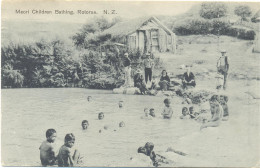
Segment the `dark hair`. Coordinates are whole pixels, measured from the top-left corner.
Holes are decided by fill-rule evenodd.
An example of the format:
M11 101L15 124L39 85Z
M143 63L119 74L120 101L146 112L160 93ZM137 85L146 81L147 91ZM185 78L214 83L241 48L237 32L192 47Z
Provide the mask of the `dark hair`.
M46 132L46 138L47 138L54 134L55 132L56 134L56 130L54 129L48 129Z
M188 108L187 107L183 107L182 110L183 113L185 109L187 112L188 110Z
M191 109L195 109L194 108L192 105L190 108L189 106L189 111L191 111Z
M167 97L164 101L165 105L166 103L169 104L170 104L170 101Z
M75 136L71 133L67 134L66 135L64 141L66 142L71 141L75 141Z
M148 111L150 111L154 110L154 108L152 108Z
M224 100L227 104L228 100L228 96L222 95L219 97L223 97Z
M85 123L89 124L87 120L83 120L82 122L82 126L84 122Z
M103 114L104 116L104 114L105 113L101 112L97 115L99 115Z
M210 99L209 101L212 102L219 101L219 96L217 95L213 95Z
M139 147L137 152L139 153L143 153L142 152L143 147Z
M164 71L166 72L166 77L167 75L167 71L165 70L162 70L161 74L163 74Z
M145 144L145 148L150 150L151 152L153 150L154 146L154 144L152 142L148 142Z

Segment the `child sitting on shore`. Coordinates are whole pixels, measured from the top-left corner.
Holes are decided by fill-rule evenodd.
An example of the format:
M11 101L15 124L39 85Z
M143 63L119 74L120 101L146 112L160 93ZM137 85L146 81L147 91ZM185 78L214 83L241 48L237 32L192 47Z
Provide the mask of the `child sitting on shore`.
M144 108L144 116L141 117L141 119L144 119L149 120L153 118L149 115L149 111L148 108Z
M71 148L73 147L73 146L75 142L75 136L71 133L70 133L65 136L65 141L64 145L62 145L59 151L58 158L58 166L61 167L70 167L77 166L80 160L80 155L78 151L78 150L75 149L73 152Z
M162 115L164 119L171 119L173 112L172 108L170 106L170 101L167 97L164 101L165 106L163 110Z
M155 117L155 112L154 108L151 108L150 111L149 115L153 117Z
M87 120L83 120L82 123L82 128L83 130L87 130L87 129L89 125L88 121Z
M54 150L53 145L53 144L55 141L57 134L55 129L48 129L46 132L46 141L42 142L42 143L39 149L40 149L40 158L42 166L53 166L55 163L56 159Z
M183 107L182 110L182 116L180 116L180 119L190 119L189 113L188 112L188 108L187 107Z

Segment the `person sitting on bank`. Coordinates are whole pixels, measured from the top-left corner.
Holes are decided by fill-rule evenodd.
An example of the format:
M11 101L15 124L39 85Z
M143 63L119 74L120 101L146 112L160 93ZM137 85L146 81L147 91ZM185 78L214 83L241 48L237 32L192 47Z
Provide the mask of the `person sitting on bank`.
M141 93L141 94L145 94L147 90L146 86L144 82L143 76L141 74L141 70L138 69L135 76L134 77L134 87L140 88L139 89Z
M162 73L162 75L160 79L159 86L160 84L160 89L164 91L168 90L170 83L170 79L168 75L167 74L166 70L163 70Z
M196 86L195 77L193 73L192 73L190 69L192 66L190 65L186 65L187 72L184 73L183 78L183 82L182 80L183 87L184 89L188 89L190 87L194 87Z

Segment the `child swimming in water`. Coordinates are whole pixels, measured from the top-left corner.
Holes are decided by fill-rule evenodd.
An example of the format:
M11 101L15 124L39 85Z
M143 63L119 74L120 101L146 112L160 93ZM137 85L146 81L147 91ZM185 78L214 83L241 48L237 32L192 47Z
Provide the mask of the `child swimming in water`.
M148 108L144 108L144 116L141 117L141 119L145 119L149 120L153 118L149 115L149 111Z
M73 147L73 146L75 142L75 136L72 133L66 134L65 138L64 142L65 141L64 145L62 145L59 151L58 157L58 166L61 167L71 167L75 166L79 163L80 159L80 155L78 150L75 149L73 152L71 148Z
M167 166L168 168L168 165L173 163L174 162L161 155L155 153L153 149L154 149L154 144L151 142L147 142L144 147L139 147L138 149L138 153L142 153L146 155L147 156L149 156L153 163L153 166L157 167L160 166Z
M119 127L125 127L125 124L122 120L119 124Z
M82 128L83 130L87 130L87 129L89 125L88 121L87 120L83 120L82 123Z
M210 100L209 102L210 104L211 115L212 115L211 119L207 122L203 124L202 125L200 129L201 131L203 128L212 127L218 127L220 124L223 117L223 109L221 105L220 105L218 101L218 97L217 95L213 95Z
M55 164L56 159L54 150L53 145L53 144L55 141L57 136L56 131L55 129L48 129L46 132L46 141L42 142L42 143L39 149L40 149L40 158L42 166L51 166Z
M104 113L102 112L101 111L98 115L98 119L100 120L104 119Z
M165 106L163 111L162 114L163 118L166 119L171 119L173 112L172 108L170 106L170 101L167 97L164 101Z
M119 108L122 108L123 106L123 101L119 101L118 105L119 103Z
M223 119L221 120L226 121L229 119L229 111L227 103L228 101L228 97L223 95L221 95L220 98L220 103L223 109Z
M154 108L151 108L150 111L149 115L153 117L155 117L155 112Z
M92 100L92 96L88 96L87 98L88 102L91 102Z
M190 107L189 108L189 114L191 118L192 119L196 118L194 110L194 107L192 106ZM196 112L196 114L197 114L197 113Z
M182 116L180 116L180 119L190 119L190 116L188 112L188 108L187 107L183 107L182 110Z

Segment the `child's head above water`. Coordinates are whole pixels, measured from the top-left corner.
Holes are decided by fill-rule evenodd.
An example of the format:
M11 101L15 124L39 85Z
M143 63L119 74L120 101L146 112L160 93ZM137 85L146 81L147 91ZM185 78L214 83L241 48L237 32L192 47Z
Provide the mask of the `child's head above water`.
M150 112L149 114L153 117L155 117L155 111L153 107L152 109L151 107Z
M119 124L119 127L125 127L125 124L122 120Z
M122 108L123 106L123 101L119 101L119 108Z
M148 108L144 108L144 112L147 117L149 113L149 109Z
M104 118L104 113L102 112L101 111L98 115L98 119L101 120Z
M190 109L189 110L190 114L193 114L194 112L194 107L192 106L188 108Z
M187 107L183 107L182 110L182 112L183 116L189 115L188 114L188 108Z
M75 141L75 136L71 133L67 134L66 135L64 141L65 142L65 146L69 147L70 148L74 145Z
M228 96L222 95L220 95L219 100L221 104L226 104L228 101Z
M92 101L92 96L88 96L87 99L89 102Z
M46 138L48 142L53 143L55 140L57 136L56 131L55 129L48 129L46 132Z
M170 101L167 97L164 101L165 106L169 107L170 105Z
M85 130L88 128L89 124L87 120L83 120L82 123L82 129Z

